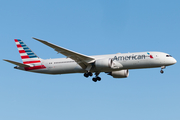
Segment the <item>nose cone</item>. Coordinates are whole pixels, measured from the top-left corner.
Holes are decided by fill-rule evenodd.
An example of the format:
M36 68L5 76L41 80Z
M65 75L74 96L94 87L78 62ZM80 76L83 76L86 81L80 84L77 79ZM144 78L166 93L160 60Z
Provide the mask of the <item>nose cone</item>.
M176 59L175 60L172 56L171 59L169 56L169 58L165 60L165 64L168 65L172 65L176 63L177 62Z
M172 64L175 64L177 62L176 59L173 58L172 60Z

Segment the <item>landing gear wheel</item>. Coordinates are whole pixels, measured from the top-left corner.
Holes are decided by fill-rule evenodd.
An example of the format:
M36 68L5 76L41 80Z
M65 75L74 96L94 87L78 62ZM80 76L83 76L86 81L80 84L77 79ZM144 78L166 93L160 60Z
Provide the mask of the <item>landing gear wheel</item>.
M84 73L84 77L89 78L87 77L94 75L90 72L86 72L88 73Z
M97 79L95 78L91 79L95 82L97 82Z
M84 77L88 78L90 76L86 73L84 73Z
M101 81L101 78L97 75L101 74L99 72L95 72L95 77L92 79L94 82Z
M90 72L88 72L88 75L90 76L94 75Z
M101 81L101 78L99 77L95 78L99 81Z
M161 70L160 73L163 74L164 73L163 69L167 68L165 67L167 66L161 66Z

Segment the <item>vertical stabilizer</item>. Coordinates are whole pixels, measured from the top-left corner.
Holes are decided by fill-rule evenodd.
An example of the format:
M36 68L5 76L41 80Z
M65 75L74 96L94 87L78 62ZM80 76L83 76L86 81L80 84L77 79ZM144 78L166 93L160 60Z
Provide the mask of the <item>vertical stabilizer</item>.
M16 44L22 60L24 64L32 64L36 66L37 65L41 65L41 59L27 46L22 40L18 39L14 39Z

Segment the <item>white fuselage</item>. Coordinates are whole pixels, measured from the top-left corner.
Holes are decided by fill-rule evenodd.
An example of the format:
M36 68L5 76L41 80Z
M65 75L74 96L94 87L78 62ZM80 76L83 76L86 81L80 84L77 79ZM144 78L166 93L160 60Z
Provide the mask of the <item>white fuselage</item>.
M91 56L97 60L100 59L112 59L114 63L118 64L120 66L116 68L97 69L95 65L91 70L91 72L108 72L121 70L126 69L131 69L150 68L165 66L168 66L176 63L176 60L172 57L166 53L160 52L138 52L136 53L126 53L122 54L120 53L107 55L103 55ZM56 58L58 59L53 59L41 60L41 64L45 66L47 68L42 69L30 70L29 71L33 72L49 74L58 74L77 73L84 73L87 71L78 64L73 60L69 58ZM24 70L24 68L20 67L16 69L19 69Z

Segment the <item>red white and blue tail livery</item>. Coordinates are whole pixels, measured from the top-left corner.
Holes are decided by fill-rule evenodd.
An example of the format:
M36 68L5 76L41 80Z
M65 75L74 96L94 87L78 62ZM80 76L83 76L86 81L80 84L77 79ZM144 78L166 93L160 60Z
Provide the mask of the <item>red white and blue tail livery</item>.
M84 73L84 77L88 78L89 77L94 75L96 76L91 79L95 82L99 81L102 79L98 75L102 72L108 73L108 75L110 75L114 78L127 78L129 75L129 69L151 68L160 67L161 67L161 71L159 72L163 73L163 69L167 66L175 64L177 61L170 55L166 53L160 52L151 52L147 51L147 52L125 53L121 54L121 53L106 55L87 56L67 49L56 45L46 41L35 38L32 38L52 48L59 53L63 54L67 58L47 59L45 60L38 57L23 41L19 39L14 39L23 62L23 63L16 62L11 60L8 60L4 59L4 61L6 61L16 65L14 68L26 71L39 73L50 74L58 74L79 73Z
M24 64L33 64L31 63L36 64L42 63L41 62L38 56L26 45L23 41L19 39L15 39L15 42L17 46L19 52L22 60Z

